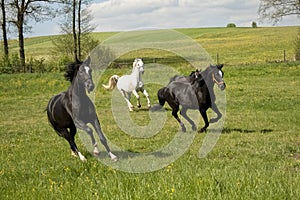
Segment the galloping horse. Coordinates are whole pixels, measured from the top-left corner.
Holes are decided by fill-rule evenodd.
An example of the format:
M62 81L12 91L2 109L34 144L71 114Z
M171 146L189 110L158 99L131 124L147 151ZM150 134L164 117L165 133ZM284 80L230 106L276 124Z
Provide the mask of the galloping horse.
M217 117L215 118L210 119L209 123L214 123L218 121L222 116L222 114L219 110L215 102L216 98L215 99L215 94L213 88L214 83L221 87L222 83L223 82L217 82L216 79L210 79L210 75L209 77L208 75L209 79L206 79L210 93L211 99L211 108L217 115ZM197 70L192 72L189 76L184 76L176 75L170 79L170 83L173 81L192 82L190 81L194 80L195 73L199 72L198 69ZM216 65L220 70L221 76L223 79L224 73L221 69L222 69L224 65L222 64ZM212 81L213 80L215 81Z
M78 128L83 130L90 135L94 149L94 154L100 154L99 150L91 128L87 124L89 123L93 126L99 137L101 142L105 147L108 154L113 161L117 161L117 157L110 150L105 137L102 132L98 118L93 103L87 95L85 91L90 92L94 90L94 84L92 78L92 71L90 67L90 56L86 61L82 62L77 60L77 61L68 65L64 77L71 82L71 86L66 91L56 95L50 99L47 108L47 115L50 123L59 136L64 137L68 141L72 151L72 155L79 156L81 161L86 161L86 159L79 151L75 142L75 136Z
M166 87L161 88L158 92L158 96L159 104L157 104L150 110L155 111L161 109L167 101L172 109L172 114L174 117L180 124L183 132L187 131L186 130L185 126L178 116L179 106L182 106L180 114L192 125L192 130L196 131L197 129L195 123L188 117L186 113L188 109L195 109L199 110L202 117L205 123L204 127L200 128L200 132L204 132L207 128L209 124L208 118L206 112L208 108L212 108L212 105L215 105L215 95L210 95L212 92L214 83L216 83L221 91L227 88L223 79L222 65L213 66L211 65L201 73L196 71L194 75L188 79L178 78L177 82L175 77Z
M144 72L143 63L142 59L136 58L133 63L133 67L132 72L130 75L126 75L119 77L118 75L114 75L110 77L108 85L102 85L107 89L113 89L117 86L118 89L124 98L127 103L129 110L129 111L133 111L133 106L130 101L132 92L136 97L137 99L137 105L140 109L141 106L140 101L140 97L138 94L139 90L140 91L144 94L147 99L149 109L151 106L150 102L149 95L145 89L144 88L144 84L142 80L142 75Z

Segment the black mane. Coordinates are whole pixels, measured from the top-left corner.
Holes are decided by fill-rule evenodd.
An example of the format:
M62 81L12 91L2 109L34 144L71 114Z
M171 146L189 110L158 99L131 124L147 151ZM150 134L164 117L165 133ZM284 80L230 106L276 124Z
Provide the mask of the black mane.
M76 61L72 63L69 63L66 67L65 73L64 76L66 80L72 82L74 77L75 77L78 71L79 67L82 63L81 61Z

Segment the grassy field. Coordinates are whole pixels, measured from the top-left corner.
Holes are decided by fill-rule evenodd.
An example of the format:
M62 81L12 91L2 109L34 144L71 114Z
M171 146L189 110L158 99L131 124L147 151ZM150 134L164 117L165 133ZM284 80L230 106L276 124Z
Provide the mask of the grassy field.
M187 29L179 30L189 35L197 41L212 54L220 52L220 61L225 63L226 98L227 102L225 123L223 131L215 147L204 159L198 157L200 147L206 134L196 134L194 141L186 153L173 163L157 171L137 174L123 172L107 166L92 157L78 137L77 142L80 150L88 159L88 163L83 163L77 158L72 157L67 142L56 135L47 122L45 108L50 97L67 89L69 83L64 81L62 73L0 75L0 193L0 199L170 199L298 199L300 195L300 116L299 112L300 98L300 62L274 63L265 63L265 61L273 61L272 53L266 53L268 58L256 53L269 49L275 52L285 48L287 52L292 52L292 38L289 37L279 40L283 32L287 32L291 35L298 29L293 28L247 29ZM96 107L104 131L109 140L132 152L149 152L165 145L171 141L179 127L169 112L164 128L155 136L147 139L138 139L124 134L117 125L111 112L111 92L102 89L101 84L106 82L109 75L129 73L130 69L107 69L96 90ZM136 123L142 124L145 119L149 119L147 109L140 109L130 114ZM157 102L156 91L161 86L150 84L147 88L153 102ZM256 42L260 38L252 32L258 32L265 44ZM190 69L181 68L177 70L188 75ZM256 61L251 53L261 57ZM257 38L254 40L248 40L244 38ZM141 101L145 105L145 97Z
M294 60L294 49L293 47L297 33L300 28L298 27L262 27L260 28L202 28L176 29L176 30L190 37L201 45L211 56L216 62L218 53L219 57L219 62L232 65L235 64L246 64L261 63L277 61L282 61L284 58L284 49L286 52L286 60ZM51 53L53 46L52 41L60 36L42 36L44 37L25 38L25 47L27 59L33 58L36 59L43 59L46 61L52 61L56 59ZM112 33L108 32L106 33L93 33L94 38L101 42L118 33ZM18 53L18 40L11 40L9 43L11 53ZM157 56L159 59L162 55L148 55L147 56ZM0 54L3 54L3 48L0 48Z

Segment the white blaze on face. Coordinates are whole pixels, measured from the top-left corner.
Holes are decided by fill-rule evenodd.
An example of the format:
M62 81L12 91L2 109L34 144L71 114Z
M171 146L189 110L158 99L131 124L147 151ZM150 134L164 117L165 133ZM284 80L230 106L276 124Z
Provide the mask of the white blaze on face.
M223 74L221 70L219 70L219 74L222 78L223 76Z
M86 74L90 74L89 73L90 68L88 66L84 66L84 68L86 72Z

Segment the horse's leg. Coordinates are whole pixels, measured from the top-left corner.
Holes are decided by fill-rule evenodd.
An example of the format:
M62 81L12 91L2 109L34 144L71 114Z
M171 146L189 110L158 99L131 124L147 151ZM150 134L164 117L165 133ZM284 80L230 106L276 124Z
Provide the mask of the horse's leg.
M150 100L149 95L145 89L143 88L142 87L142 91L145 96L147 99L147 105L149 109L151 107L151 103Z
M222 115L217 106L215 103L212 103L211 109L217 114L217 117L215 118L210 119L210 123L214 123L218 121L222 116Z
M201 132L207 131L206 130L209 125L209 123L206 111L207 109L200 108L200 110L199 108L202 117L205 123L205 126L200 129L200 133Z
M140 108L141 107L140 100L140 96L139 96L137 91L135 90L132 91L132 92L135 96L137 99L137 107Z
M127 98L126 93L124 90L122 90L120 91L122 95L127 103L129 110L129 111L133 111L133 106L130 101L130 97L131 95L132 94L128 93L127 92L128 96Z
M83 130L90 136L92 144L94 148L93 153L96 155L98 155L100 152L97 146L97 143L95 139L93 134L93 130L83 122L78 120L76 122L77 127Z
M111 160L116 161L118 160L117 156L112 153L107 143L107 141L102 131L99 121L97 117L94 117L96 118L92 121L91 125L92 124L99 137L102 144L103 144L111 159Z
M82 155L78 149L76 144L75 141L76 129L75 125L74 125L70 127L70 133L67 135L69 135L67 140L68 140L69 143L71 147L72 151L72 155L78 156L76 155L78 155L81 161L86 162L86 157L85 159L84 155Z
M178 113L179 109L179 105L175 105L173 106L169 105L172 107L172 114L177 121L178 121L181 126L182 132L186 132L186 128L182 121L180 119L177 113Z
M184 106L181 110L180 114L192 125L192 130L195 131L197 130L195 123L188 117L186 111L187 113L187 110Z

